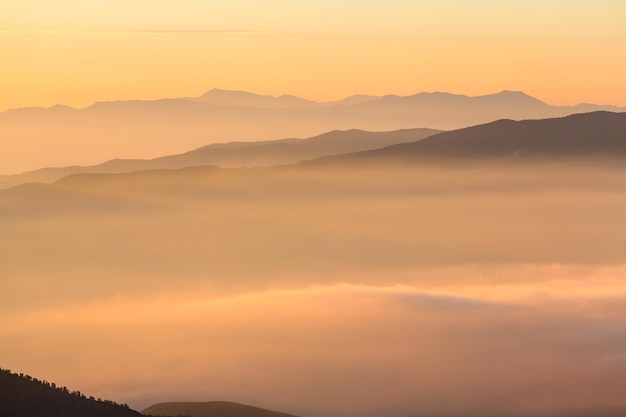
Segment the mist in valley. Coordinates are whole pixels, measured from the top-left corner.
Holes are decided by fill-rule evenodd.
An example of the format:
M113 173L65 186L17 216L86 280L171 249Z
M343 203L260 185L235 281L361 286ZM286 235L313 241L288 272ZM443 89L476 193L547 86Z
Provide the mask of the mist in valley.
M625 1L292 1L0 0L0 173L0 417L139 417L151 415L189 417L625 417L626 413L626 108Z
M626 405L615 384L626 379L625 285L626 261L626 171L621 163L545 162L498 163L478 161L470 164L387 165L368 163L346 166L298 165L274 168L224 169L205 167L120 174L83 174L69 176L51 185L26 184L0 192L0 317L3 329L0 350L5 365L139 408L164 400L232 400L309 417L438 415L451 416L527 415L531 412L573 413L591 410L617 416Z

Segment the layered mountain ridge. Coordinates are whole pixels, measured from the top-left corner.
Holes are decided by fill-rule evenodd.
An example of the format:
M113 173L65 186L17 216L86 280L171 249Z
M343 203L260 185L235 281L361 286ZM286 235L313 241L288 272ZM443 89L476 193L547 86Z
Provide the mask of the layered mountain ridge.
M189 167L210 165L226 168L291 164L323 156L355 152L374 149L398 143L417 141L441 131L430 129L407 129L389 132L369 132L353 129L348 131L333 131L315 137L304 139L283 139L274 141L238 142L211 144L182 154L165 156L149 160L135 159L116 159L92 166L75 166L55 168L46 168L11 176L0 176L0 189L6 188L28 182L40 182L49 183L68 175L78 173L122 173L152 169L177 169Z
M289 137L311 137L327 131L357 129L371 131L388 131L421 127L442 130L457 129L505 118L515 120L559 117L583 111L624 111L614 106L583 105L570 107L549 105L521 92L503 91L499 93L473 97L439 92L403 96L389 95L380 97L366 96L353 96L337 102L318 103L292 96L276 97L222 90L212 90L202 96L191 98L100 102L81 110L60 106L11 110L0 113L0 136L7 151L0 156L0 174L15 174L50 166L93 165L109 159L152 159L160 156L180 153L215 142L272 140Z

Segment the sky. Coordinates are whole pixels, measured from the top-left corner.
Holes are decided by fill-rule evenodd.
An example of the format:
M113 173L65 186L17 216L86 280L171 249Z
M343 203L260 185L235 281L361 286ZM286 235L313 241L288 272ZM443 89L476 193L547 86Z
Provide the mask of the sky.
M0 110L21 107L63 104L83 108L97 101L197 96L212 88L243 90L272 95L291 94L315 100L336 100L352 94L412 94L423 91L445 91L473 96L505 90L522 90L551 104L570 105L585 102L626 106L626 56L622 51L626 40L626 2L619 0L563 0L539 1L451 0L443 1L421 0L318 0L314 1L262 0L206 1L194 0L1 0L0 5L0 56L4 65L0 66Z

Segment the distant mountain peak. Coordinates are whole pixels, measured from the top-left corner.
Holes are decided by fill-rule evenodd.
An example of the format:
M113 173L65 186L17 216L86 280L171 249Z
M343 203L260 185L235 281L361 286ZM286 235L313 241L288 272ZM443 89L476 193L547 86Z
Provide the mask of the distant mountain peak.
M549 105L521 91L504 90L497 93L485 95L471 96L440 91L426 92L421 92L411 95L403 96L392 94L383 96L379 101L407 105L417 104L424 106L430 105L441 106L472 106L476 105L487 106L500 106L505 105L512 108L519 107L545 107Z
M264 97L268 97L275 98L270 96L265 96L241 90L230 90L217 88L213 88L200 96L201 97L225 96L241 96Z
M265 108L282 109L294 107L309 107L319 104L297 96L285 94L280 96L263 95L244 91L213 88L199 97L193 98L190 100L198 101L220 106L232 106L256 108Z
M523 91L505 90L503 90L498 93L494 95L513 97L519 98L530 99L538 101L542 101L530 95Z
M306 99L292 95L288 94L284 94L279 96L276 98L283 99L291 99L306 100Z
M456 94L447 92L437 91L433 91L435 92L421 92L414 95L415 96L434 96L453 97L468 97L470 96L460 94Z
M343 99L336 102L331 102L330 105L335 103L347 105L354 104L359 104L368 102L376 100L382 98L378 96L360 94L356 94L347 97Z
M71 110L69 111L75 110L75 109L69 106L60 104L56 104L51 107L49 107L49 109L54 110L64 111Z

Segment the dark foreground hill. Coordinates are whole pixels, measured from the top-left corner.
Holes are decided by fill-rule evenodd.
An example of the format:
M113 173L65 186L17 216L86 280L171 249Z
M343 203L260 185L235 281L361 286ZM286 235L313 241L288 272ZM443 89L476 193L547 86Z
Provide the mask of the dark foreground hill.
M550 119L514 121L510 120L501 120L490 123L437 134L418 142L394 145L381 149L334 157L321 158L317 161L339 163L351 161L420 161L450 159L455 160L508 158L548 160L556 158L626 157L626 113L592 112Z
M131 409L126 405L121 405L110 401L88 397L77 391L71 391L64 387L60 387L48 382L35 379L27 375L11 373L7 370L0 370L0 416L5 417L141 417L140 413Z
M149 415L165 415L174 416L183 415L191 417L297 417L293 415L251 406L236 403L219 401L212 401L210 402L173 402L156 404L145 409L141 413Z

